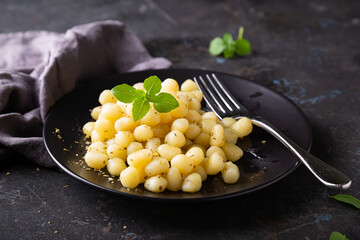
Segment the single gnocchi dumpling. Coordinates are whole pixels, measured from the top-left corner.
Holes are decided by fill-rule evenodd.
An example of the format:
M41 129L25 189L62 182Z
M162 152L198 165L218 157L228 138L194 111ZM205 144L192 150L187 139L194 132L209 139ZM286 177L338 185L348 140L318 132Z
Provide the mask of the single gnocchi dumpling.
M138 186L140 182L140 174L138 170L135 167L129 166L120 173L120 178L121 184L125 187L130 188L134 188Z
M114 176L120 176L121 172L127 168L126 164L124 160L119 158L111 158L113 159L109 159L107 163L107 169L110 174Z
M108 160L108 158L106 154L98 152L87 152L84 158L87 165L92 168L97 169L101 169L105 167Z
M202 185L202 179L199 173L191 173L193 174L188 175L184 180L182 187L182 191L192 193L196 192L200 190Z
M155 176L148 178L145 182L144 187L148 190L152 192L153 192L157 193L162 192L166 189L167 183L167 182L166 178L162 177L158 175L159 176Z
M224 167L222 171L222 175L224 182L229 184L233 184L237 182L240 176L239 168L233 163L229 161L230 162L226 162Z
M238 134L238 137L241 138L242 138L248 135L252 132L253 127L252 123L250 119L246 117L242 117L235 123L230 127L235 130Z

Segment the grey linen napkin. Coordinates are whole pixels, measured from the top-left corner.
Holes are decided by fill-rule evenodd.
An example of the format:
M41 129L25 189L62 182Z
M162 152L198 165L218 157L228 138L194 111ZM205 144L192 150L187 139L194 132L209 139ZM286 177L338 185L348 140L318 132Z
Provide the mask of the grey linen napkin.
M65 94L77 87L80 81L90 80L113 74L148 69L170 68L171 63L163 58L152 58L136 35L121 22L111 20L75 26L63 34L41 31L34 31L19 33L0 34L0 163L13 161L18 154L42 166L49 167L56 166L47 153L42 138L42 127L46 114L51 106Z

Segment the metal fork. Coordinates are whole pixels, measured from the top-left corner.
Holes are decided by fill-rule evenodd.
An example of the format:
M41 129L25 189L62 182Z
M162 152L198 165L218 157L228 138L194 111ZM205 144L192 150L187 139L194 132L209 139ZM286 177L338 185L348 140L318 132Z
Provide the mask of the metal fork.
M298 157L301 161L315 176L319 180L326 186L333 188L348 189L351 184L351 180L338 170L329 165L318 158L312 155L289 138L283 133L269 122L261 117L252 114L240 103L236 99L224 85L219 80L214 73L210 75L206 75L205 80L202 76L198 76L199 80L195 77L193 78L203 95L206 102L221 120L225 117L233 117L236 119L243 117L248 117L254 125L263 129L275 137L293 153Z

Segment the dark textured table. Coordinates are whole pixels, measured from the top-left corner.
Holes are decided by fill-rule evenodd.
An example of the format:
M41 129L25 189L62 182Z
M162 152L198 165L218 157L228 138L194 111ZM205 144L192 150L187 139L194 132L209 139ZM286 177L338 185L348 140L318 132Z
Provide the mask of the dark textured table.
M332 231L339 231L352 240L360 239L360 212L353 207L328 198L329 194L346 193L360 197L360 106L360 2L356 1L257 1L215 0L151 1L95 1L30 1L0 1L0 33L41 29L62 32L75 25L99 20L114 19L124 21L142 40L153 56L162 56L172 61L175 67L210 69L244 76L282 93L299 105L312 123L314 139L311 152L345 173L354 181L350 190L342 191L325 188L302 166L282 180L262 190L247 195L225 200L191 204L160 203L134 200L115 196L90 187L57 170L40 167L19 158L13 159L13 163L0 168L0 239L265 239L328 239ZM214 37L229 32L235 35L240 24L245 27L245 36L252 43L253 53L249 56L230 60L209 55L207 49L209 41Z

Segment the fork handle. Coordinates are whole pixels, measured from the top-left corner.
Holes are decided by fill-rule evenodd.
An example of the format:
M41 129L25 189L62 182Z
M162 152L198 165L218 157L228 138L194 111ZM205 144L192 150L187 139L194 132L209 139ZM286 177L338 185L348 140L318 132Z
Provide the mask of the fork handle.
M298 145L269 122L261 117L257 116L253 117L249 117L253 124L263 129L275 137L300 159L303 164L325 185L332 188L344 189L348 189L351 185L351 181L348 177L338 170L334 168L308 152Z

